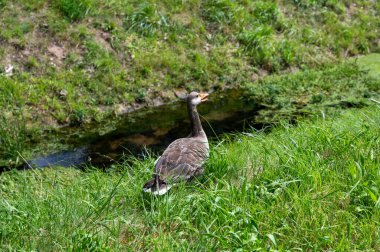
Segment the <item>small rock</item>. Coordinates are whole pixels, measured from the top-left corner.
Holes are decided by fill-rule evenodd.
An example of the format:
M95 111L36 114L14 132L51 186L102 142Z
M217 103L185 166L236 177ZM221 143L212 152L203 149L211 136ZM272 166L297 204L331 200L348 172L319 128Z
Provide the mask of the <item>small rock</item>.
M68 91L64 89L62 89L61 91L60 89L59 95L62 97L66 97L68 95Z
M160 94L161 98L162 97L164 101L168 102L169 101L173 101L171 100L175 99L175 95L174 92L168 91L161 91Z
M13 71L14 67L10 64L8 64L5 68L5 76L12 76L13 75Z
M205 43L207 44L204 46L204 48L208 53L211 49L211 45L209 43Z
M292 66L291 68L290 66L290 71L291 73L295 73L299 72L300 69L298 67Z
M101 38L102 38L107 41L111 41L110 40L111 37L109 33L105 32L101 32L100 34Z
M260 69L258 74L259 74L260 77L264 77L268 75L268 71L263 69Z
M22 51L22 53L24 56L28 56L32 53L27 49L26 49Z
M159 97L156 97L158 98L155 98L151 101L153 102L153 106L160 106L164 104L163 100Z
M94 66L90 66L85 69L84 70L86 73L91 74L95 72L95 70Z
M187 96L187 91L184 89L176 89L174 92L174 93L176 96L177 97L181 99L185 99Z
M257 81L259 78L258 74L254 73L251 75L251 80L253 81Z
M145 106L141 103L134 103L133 106L133 110L137 110L142 108Z
M125 114L133 110L130 106L127 106L123 104L118 104L115 106L115 110L114 111L117 116Z

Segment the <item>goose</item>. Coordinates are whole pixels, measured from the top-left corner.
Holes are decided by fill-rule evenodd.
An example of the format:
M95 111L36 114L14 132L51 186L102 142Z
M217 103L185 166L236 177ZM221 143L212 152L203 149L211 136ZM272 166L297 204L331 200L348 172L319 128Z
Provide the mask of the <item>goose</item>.
M209 145L207 137L202 127L196 107L199 104L207 100L208 94L206 93L191 92L187 97L187 108L189 117L191 124L191 132L189 136L185 138L181 138L174 141L169 145L160 157L156 160L153 178L144 184L143 191L157 195L162 195L169 191L173 184L180 181L188 181L197 176L203 173L203 165L209 155Z

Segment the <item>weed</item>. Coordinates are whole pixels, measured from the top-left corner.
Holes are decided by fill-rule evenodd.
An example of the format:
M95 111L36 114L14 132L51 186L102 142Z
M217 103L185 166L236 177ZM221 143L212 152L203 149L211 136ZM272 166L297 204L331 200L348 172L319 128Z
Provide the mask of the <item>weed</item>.
M23 102L20 98L20 91L18 87L19 83L14 83L7 79L0 76L0 100L3 105L0 111L0 152L2 156L2 160L10 160L13 162L17 161L19 155L23 152L26 142L26 133L25 120L21 111L19 108L22 106Z
M328 1L329 0L293 0L293 3L297 6L303 8L309 8L319 6L325 6Z
M28 57L26 65L27 69L31 70L31 69L39 67L39 65L38 61L35 57L29 56L31 57Z
M298 57L297 48L294 42L286 39L284 39L277 44L277 49L279 56L280 65L287 67L293 65L298 62Z
M154 35L158 31L164 32L168 30L172 26L171 21L168 16L158 11L157 6L150 4L141 4L136 10L130 11L126 18L125 22L125 26L128 31L134 31L144 36L150 36Z
M97 69L102 69L100 70L104 73L111 72L113 68L113 65L115 62L110 53L105 50L104 48L94 41L90 40L86 40L84 44L86 51L85 59L89 64Z
M254 22L256 22L260 24L275 24L278 22L280 14L276 3L265 2L261 1L257 1L256 3L255 1L253 12Z
M81 20L87 15L91 8L93 3L93 0L55 0L54 3L56 8L61 11L64 16L69 20L73 22Z
M25 147L26 137L26 131L25 122L23 116L19 114L15 114L16 112L11 114L9 113L5 113L0 115L0 153L2 153L2 160L11 160L11 162L16 162L20 161L19 156L23 151ZM11 127L7 126L11 125Z
M0 0L0 10L6 6L6 0Z
M273 59L274 54L275 50L275 43L273 40L273 35L274 33L272 27L265 25L261 25L263 26L259 26L252 30L247 30L242 32L239 37L239 41L244 45L244 49L251 57L253 64L258 65L262 67L269 68L273 68L272 65L276 63Z
M69 118L70 119L70 123L72 126L76 126L80 125L84 122L86 113L83 109L79 108L80 109L75 109L72 113Z
M73 245L71 249L74 251L112 251L108 248L107 244L102 241L97 236L92 234L88 234L83 231L79 231L74 234L73 235L72 245Z
M237 10L236 4L232 1L228 0L209 0L204 2L203 9L203 17L210 22L223 23L229 24L234 21L234 17L235 13Z
M69 22L65 19L60 18L60 15L54 12L50 13L47 13L45 19L46 19L46 23L44 22L43 24L39 24L39 28L42 32L50 34L52 36L60 36L64 35L69 25Z
M20 0L20 1L23 5L28 11L34 11L38 10L42 8L46 2L47 1L41 0Z

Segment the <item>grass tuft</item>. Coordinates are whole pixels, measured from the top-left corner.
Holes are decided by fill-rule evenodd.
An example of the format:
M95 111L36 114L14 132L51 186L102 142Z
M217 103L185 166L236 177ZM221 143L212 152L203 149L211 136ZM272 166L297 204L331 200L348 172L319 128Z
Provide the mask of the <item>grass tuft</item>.
M11 163L8 165L12 165L13 162L17 163L23 160L19 160L20 154L24 150L26 143L27 133L25 124L24 119L20 114L15 115L7 113L9 114L4 114L0 115L0 153L2 153L2 160L10 160ZM13 126L10 129L8 126L9 124Z
M126 16L125 25L127 31L133 31L143 36L152 36L158 31L164 32L169 30L172 25L171 21L168 16L158 11L157 6L150 4L141 4L138 8L133 10Z
M93 3L93 0L55 0L54 4L57 9L62 12L62 13L66 18L72 22L79 21L81 20L87 15L91 8Z

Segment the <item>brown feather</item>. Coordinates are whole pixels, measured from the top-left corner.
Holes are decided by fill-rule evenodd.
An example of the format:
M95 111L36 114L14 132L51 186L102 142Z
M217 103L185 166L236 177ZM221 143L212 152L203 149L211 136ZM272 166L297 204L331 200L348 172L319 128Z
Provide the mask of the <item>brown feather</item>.
M155 166L155 173L159 175L159 177L165 181L169 179L175 182L182 180L188 180L202 173L202 166L208 156L208 150L203 139L199 138L181 138L171 143L157 162Z

